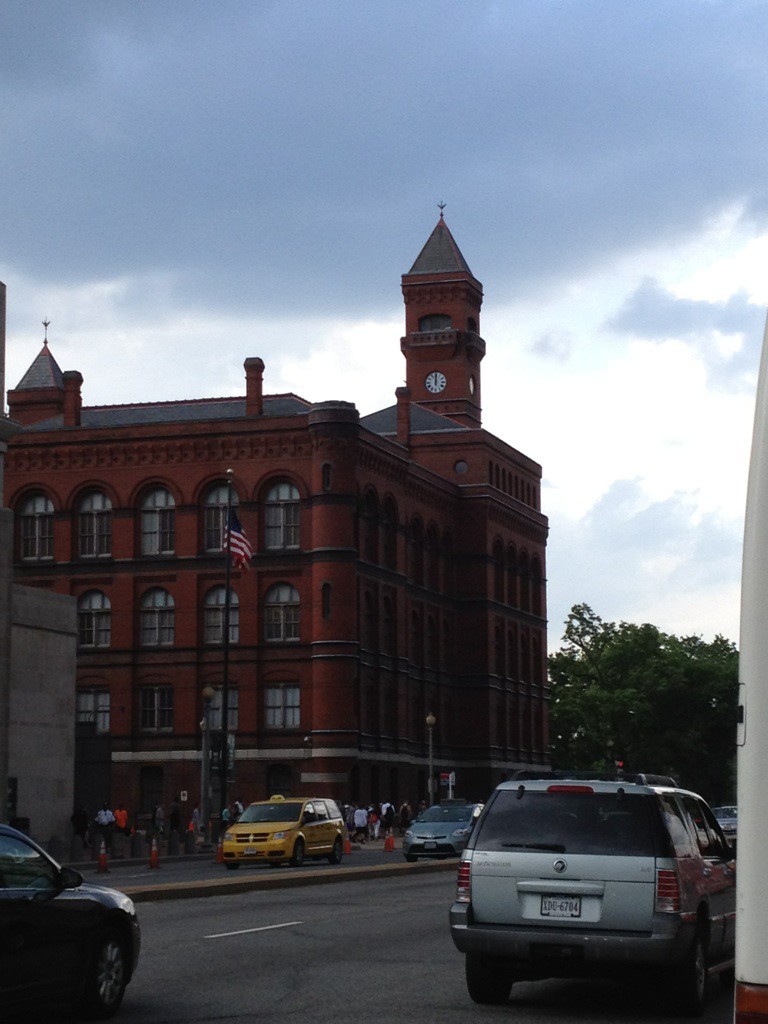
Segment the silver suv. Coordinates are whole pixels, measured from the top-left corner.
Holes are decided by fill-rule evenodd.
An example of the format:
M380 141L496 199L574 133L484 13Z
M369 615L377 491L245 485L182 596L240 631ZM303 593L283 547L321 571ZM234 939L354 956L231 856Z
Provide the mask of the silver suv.
M724 983L733 983L735 932L735 856L710 808L697 794L675 787L674 780L641 775L608 781L551 775L514 779L498 786L486 805L460 860L456 898L450 910L451 935L457 948L466 955L466 978L469 996L477 1003L500 1004L508 1001L513 981L560 977L616 975L621 969L655 971L666 979L675 1010L693 1017L702 1013L708 972L719 972Z

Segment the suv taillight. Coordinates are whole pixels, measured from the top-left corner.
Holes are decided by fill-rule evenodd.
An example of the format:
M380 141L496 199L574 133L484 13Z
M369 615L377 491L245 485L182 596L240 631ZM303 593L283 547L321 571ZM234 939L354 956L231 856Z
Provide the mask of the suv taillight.
M460 861L458 871L456 897L456 902L471 903L470 892L470 869L471 865L470 861Z
M681 904L679 879L676 871L665 869L657 869L656 876L656 893L655 908L657 912L675 913L680 911Z

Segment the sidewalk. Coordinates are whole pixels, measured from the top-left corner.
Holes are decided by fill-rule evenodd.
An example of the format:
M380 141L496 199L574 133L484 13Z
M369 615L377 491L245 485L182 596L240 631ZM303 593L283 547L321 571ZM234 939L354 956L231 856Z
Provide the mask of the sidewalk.
M369 841L363 844L351 844L351 852L345 854L341 864L336 867L315 868L310 866L285 870L278 873L268 870L268 865L252 865L247 873L227 871L224 865L215 865L216 849L212 848L207 852L161 857L161 864L197 861L202 865L214 865L218 870L214 877L176 881L162 881L153 871L152 879L137 885L120 885L120 868L148 865L148 857L108 860L109 874L98 874L96 859L68 865L82 872L87 882L119 889L137 902L174 900L233 894L250 891L302 887L369 878L392 877L410 873L457 872L458 858L443 860L421 860L415 863L407 863L402 854L402 838L395 836L395 850L385 852L383 840Z

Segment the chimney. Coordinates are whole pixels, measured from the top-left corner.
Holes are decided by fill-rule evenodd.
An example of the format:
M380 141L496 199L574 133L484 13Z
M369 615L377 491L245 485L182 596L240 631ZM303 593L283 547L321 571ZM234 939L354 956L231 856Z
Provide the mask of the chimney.
M246 416L259 416L263 414L263 373L266 366L260 357L250 357L245 360L244 365L246 376Z
M401 387L396 389L397 409L397 442L407 447L409 446L410 426L410 399L411 393L409 387Z
M79 371L65 371L62 375L64 387L63 422L64 427L75 426L80 426L82 405L81 388L84 379Z

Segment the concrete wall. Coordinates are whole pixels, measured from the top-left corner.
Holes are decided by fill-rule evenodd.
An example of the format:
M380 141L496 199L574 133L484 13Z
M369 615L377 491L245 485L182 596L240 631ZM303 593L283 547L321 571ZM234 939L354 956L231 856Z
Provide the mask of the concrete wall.
M68 841L71 834L70 818L73 809L74 783L76 642L76 602L74 598L15 584L11 586L11 662L9 712L8 775L18 780L17 815L30 818L32 835L44 844L54 835Z

